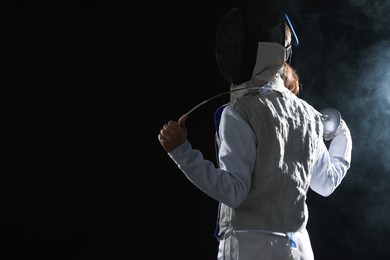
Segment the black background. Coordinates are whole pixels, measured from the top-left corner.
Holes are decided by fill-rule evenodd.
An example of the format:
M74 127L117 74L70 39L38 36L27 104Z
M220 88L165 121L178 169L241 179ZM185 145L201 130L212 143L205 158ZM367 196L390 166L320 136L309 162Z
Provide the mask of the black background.
M189 182L164 152L157 139L160 128L169 120L174 120L205 99L227 90L229 85L221 76L215 63L214 38L218 23L225 13L234 6L234 1L195 1L152 1L122 3L110 1L58 2L52 3L19 1L9 8L3 26L3 44L1 59L1 129L2 133L1 156L4 167L0 176L0 259L216 259L218 243L213 236L218 202L208 197ZM388 73L390 21L386 14L390 7L385 1L350 1L288 1L286 7L301 43L293 52L293 65L300 76L302 89L300 96L319 110L326 107L338 108L350 129L354 143L351 168L340 187L327 199L309 191L307 202L310 214L308 228L316 260L347 259L385 259L389 254L390 213L389 208L389 101ZM188 120L189 140L208 159L214 162L214 144L213 111L229 98L225 96L211 101L194 112Z

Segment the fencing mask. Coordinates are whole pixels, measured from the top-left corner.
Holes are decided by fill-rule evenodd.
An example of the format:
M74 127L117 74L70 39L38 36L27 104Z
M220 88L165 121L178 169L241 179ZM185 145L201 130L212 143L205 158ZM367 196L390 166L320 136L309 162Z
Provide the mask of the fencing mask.
M285 47L285 25L289 26L292 36L292 45L298 46L298 39L287 15L276 5L266 4L259 1L244 1L244 3L228 11L219 23L216 34L215 49L217 65L222 76L231 84L238 85L251 79L255 65L260 57L257 54L259 42L268 42L277 43ZM285 61L290 61L292 51L291 46L287 46L285 52Z

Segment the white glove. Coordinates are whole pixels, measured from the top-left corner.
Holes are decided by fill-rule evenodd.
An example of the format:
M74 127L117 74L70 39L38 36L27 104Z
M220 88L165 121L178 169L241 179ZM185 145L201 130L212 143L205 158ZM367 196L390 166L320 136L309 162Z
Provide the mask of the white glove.
M336 131L329 133L324 133L323 138L325 139L323 140L329 141L331 140L339 134L342 130L342 129L345 125L345 123L343 119L341 119L340 123L337 129L336 130Z

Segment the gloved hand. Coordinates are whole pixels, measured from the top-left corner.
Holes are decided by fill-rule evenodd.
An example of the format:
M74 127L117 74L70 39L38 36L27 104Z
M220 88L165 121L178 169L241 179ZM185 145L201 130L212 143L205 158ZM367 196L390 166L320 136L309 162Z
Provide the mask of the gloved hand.
M346 127L346 125L343 119L342 120L341 118L340 123L338 127L334 132L328 133L324 133L323 137L325 139L323 140L329 141L336 137L343 129L343 127Z

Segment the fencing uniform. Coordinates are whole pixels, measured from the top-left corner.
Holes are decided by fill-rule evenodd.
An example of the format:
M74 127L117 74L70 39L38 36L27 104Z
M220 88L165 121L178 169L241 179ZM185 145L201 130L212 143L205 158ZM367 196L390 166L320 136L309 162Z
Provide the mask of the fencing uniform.
M322 138L323 131L319 113L311 106L291 93L283 84L281 77L278 73L271 82L259 90L256 94L240 98L222 107L216 112L218 167L203 157L202 153L192 147L188 140L168 154L192 183L211 197L220 202L216 235L220 242L218 259L295 259L314 259L306 227L308 212L306 204L306 194L309 188L323 196L329 196L341 182L350 166L352 143L350 133L345 123L343 128L331 142L328 150Z

